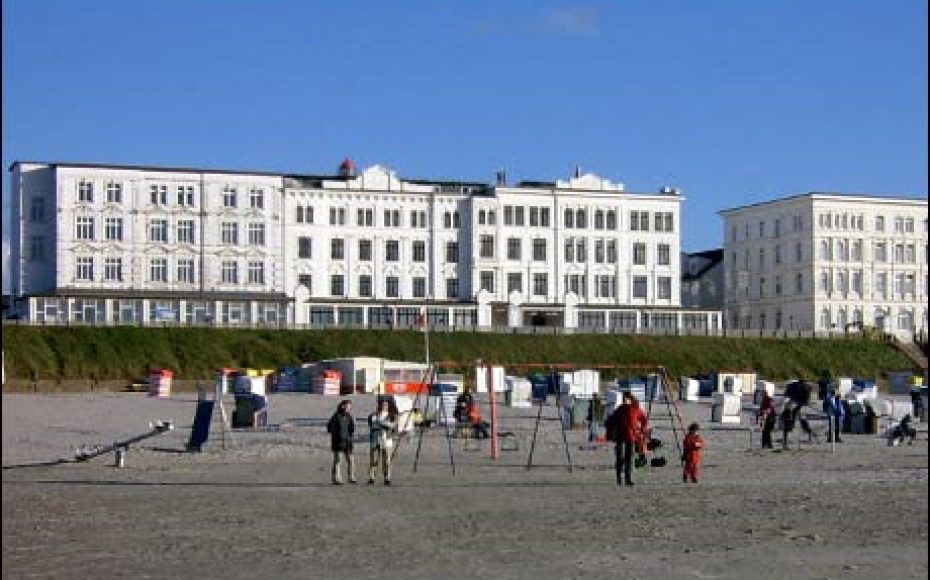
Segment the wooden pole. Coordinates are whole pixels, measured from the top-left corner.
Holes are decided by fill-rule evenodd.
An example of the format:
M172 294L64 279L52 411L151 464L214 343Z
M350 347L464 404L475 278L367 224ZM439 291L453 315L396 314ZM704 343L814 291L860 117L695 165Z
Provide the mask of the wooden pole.
M492 365L488 363L486 366L487 382L489 393L490 417L490 426L491 458L495 460L499 458L499 443L497 433L497 409L495 391L495 386L493 382L493 378Z

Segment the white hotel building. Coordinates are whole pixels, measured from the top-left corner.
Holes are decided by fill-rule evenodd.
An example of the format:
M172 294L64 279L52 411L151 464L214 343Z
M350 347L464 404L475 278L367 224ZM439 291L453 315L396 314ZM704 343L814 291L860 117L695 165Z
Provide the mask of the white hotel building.
M24 319L41 323L145 324L150 323L403 327L413 326L422 307L427 307L430 325L440 328L515 328L544 326L595 332L716 332L723 326L720 312L680 309L680 193L668 187L656 193L629 193L620 185L590 174L555 182L522 182L515 185L407 179L377 165L357 175L347 159L337 175L296 175L262 172L66 163L16 162L10 167L12 183L11 281L15 311Z
M870 326L908 339L928 329L928 204L926 199L891 198L819 193L812 193L720 211L724 219L725 301L726 324L730 330L840 332Z

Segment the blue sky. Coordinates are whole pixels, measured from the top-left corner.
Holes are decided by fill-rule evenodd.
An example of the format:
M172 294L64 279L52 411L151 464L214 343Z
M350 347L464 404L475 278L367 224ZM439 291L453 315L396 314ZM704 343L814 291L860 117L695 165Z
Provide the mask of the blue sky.
M2 151L4 169L19 159L208 167L318 173L333 171L345 155L360 166L383 163L403 176L490 181L499 168L512 180L566 178L576 165L640 191L655 191L667 184L684 191L682 248L691 252L722 245L720 209L812 190L927 197L927 2L923 0L639 1L312 2L277 0L163 0L152 2L109 0L3 0ZM3 224L9 221L9 174L3 171Z

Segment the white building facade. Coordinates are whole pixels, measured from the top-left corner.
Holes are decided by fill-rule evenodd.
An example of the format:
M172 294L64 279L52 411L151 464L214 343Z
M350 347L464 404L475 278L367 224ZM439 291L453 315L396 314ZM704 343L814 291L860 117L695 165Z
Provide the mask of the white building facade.
M81 322L100 324L191 323L382 327L411 327L425 308L431 326L443 328L550 327L595 332L715 332L723 327L719 311L684 311L679 307L681 195L670 187L653 194L627 193L622 186L593 175L577 175L568 181L503 184L405 179L378 165L356 175L351 167L337 175L295 175L239 171L84 164L16 162L11 166L13 225L11 256L13 305L22 318L41 323Z
M811 193L722 211L724 222L725 314L728 330L842 332L870 326L906 339L927 331L928 253L928 200Z

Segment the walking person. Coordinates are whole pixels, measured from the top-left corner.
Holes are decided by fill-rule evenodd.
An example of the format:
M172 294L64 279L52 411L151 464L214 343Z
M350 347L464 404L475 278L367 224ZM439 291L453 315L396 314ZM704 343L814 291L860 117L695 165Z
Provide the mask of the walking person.
M828 420L832 426L828 442L833 441L838 443L843 442L840 435L845 414L844 404L840 394L837 390L829 397L827 407Z
M353 440L355 429L355 421L351 413L351 400L342 400L327 424L327 431L331 436L331 449L333 453L332 480L333 485L342 485L342 479L340 462L344 459L347 465L347 474L349 482L355 484L356 480L353 453Z
M368 484L372 486L375 482L376 469L380 464L382 471L385 485L391 485L391 458L393 447L393 432L397 427L396 415L391 408L390 402L386 399L382 399L379 404L379 409L368 416L370 449L369 475Z
M614 412L609 422L608 429L612 429L615 442L615 470L618 485L623 485L632 486L632 470L636 443L641 441L648 429L648 421L635 396L628 392L624 392L622 404Z
M693 483L698 483L698 473L704 447L704 441L698 432L700 428L698 423L692 423L688 429L688 433L685 437L683 443L683 459L684 463L683 474L683 482L688 483L689 481Z
M767 393L764 393L757 416L757 422L762 426L761 447L764 449L773 449L772 434L776 424L776 414L773 397Z
M787 451L788 448L788 439L789 433L794 429L794 413L791 401L785 401L783 409L780 415L783 431L782 448Z

